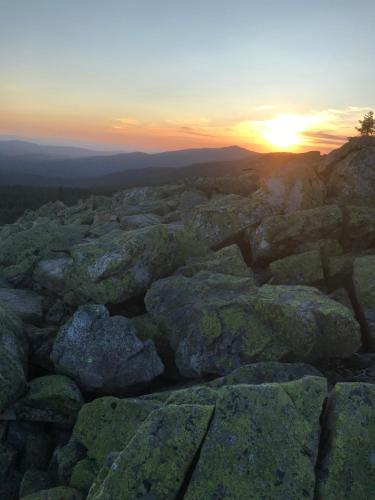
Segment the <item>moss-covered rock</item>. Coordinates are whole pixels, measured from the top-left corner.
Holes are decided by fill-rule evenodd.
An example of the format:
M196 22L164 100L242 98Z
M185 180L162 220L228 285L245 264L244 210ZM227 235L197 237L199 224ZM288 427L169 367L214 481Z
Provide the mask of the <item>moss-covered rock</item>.
M33 274L33 281L35 285L41 288L44 288L52 292L58 293L62 293L66 285L64 275L65 271L72 263L72 258L65 256L59 256L54 258L46 259L39 261L36 265Z
M184 214L183 218L185 225L186 231L192 234L194 240L198 242L203 241L210 247L214 247L237 235L243 230L250 226L259 223L263 217L273 213L273 207L267 202L261 199L251 198L251 199L235 195L228 195L214 198L209 202L198 206Z
M110 317L109 313L105 306L95 304L80 307L68 323L61 328L54 343L51 358L57 372L70 376L76 381L82 390L86 391L113 394L122 394L131 387L140 384L144 384L151 381L163 372L164 367L156 351L152 340L141 341L136 335L136 328L128 318L121 316Z
M314 250L312 251L290 256L274 261L270 265L270 269L272 276L272 284L293 285L308 285L312 286L323 287L325 283L325 279L320 250Z
M375 349L375 255L358 258L354 260L353 281L356 298L365 330L366 340L372 350Z
M70 486L80 491L86 496L97 476L100 470L101 463L94 459L90 459L86 457L86 458L78 462L73 468L69 483Z
M63 375L49 375L33 379L29 384L29 390L27 394L17 402L14 408L17 416L20 420L33 421L37 421L49 423L57 423L63 425L73 425L80 409L84 401L79 389L73 380Z
M87 227L74 224L70 225L62 225L48 219L41 219L28 224L20 224L11 226L12 230L8 231L8 234L2 231L0 245L0 273L6 277L15 284L19 284L30 279L35 265L38 261L44 258L48 258L53 252L59 252L68 250L71 246L81 241L84 237L87 231Z
M213 406L189 405L170 405L153 412L138 430L131 441L114 462L104 481L89 492L88 499L93 500L111 500L115 498L121 500L132 498L150 498L162 500L172 498L176 498L183 484L185 477L206 433L213 411Z
M19 397L26 389L26 363L27 359L28 345L22 322L16 315L0 305L0 412L2 411Z
M83 500L83 495L77 490L69 487L63 486L59 486L50 489L42 490L36 493L23 497L23 500Z
M329 397L326 412L326 419L324 425L326 434L324 438L325 447L318 471L317 492L316 498L320 500L333 499L352 499L365 500L373 498L375 489L375 476L374 472L375 464L375 420L374 416L375 400L375 385L362 383L340 383L335 385Z
M70 251L73 262L65 271L64 276L66 285L65 299L68 303L77 305L88 302L107 303L118 303L144 293L153 281L169 274L181 263L178 258L174 243L168 234L168 228L164 225L156 225L132 231L113 231L93 241L74 246Z
M250 234L250 243L255 261L268 262L285 257L291 254L297 253L304 250L306 243L326 239L339 239L343 228L343 217L342 212L339 207L332 205L294 212L288 214L265 217L255 231Z
M112 397L105 397L96 399L92 402L87 404L82 407L73 431L73 439L85 447L89 458L100 460L105 458L106 455L111 452L122 451L128 443L140 425L148 416L152 411L160 407L162 403L155 401L144 401L137 399L120 399Z
M237 245L233 244L216 252L213 252L204 257L197 257L188 259L187 264L176 271L176 274L183 275L187 277L191 277L201 271L214 272L242 277L254 277L252 270L247 266Z
M222 387L212 423L202 448L197 465L185 496L186 500L215 499L241 500L245 499L276 498L314 499L315 479L315 464L318 452L320 426L319 420L326 393L326 382L323 378L307 377L303 379L283 384L243 385Z
M345 357L356 351L360 345L360 332L358 324L349 310L313 288L300 286L293 287L265 285L257 290L251 280L227 275L201 272L191 278L175 276L154 283L145 296L146 307L154 320L166 334L175 353L175 362L182 375L189 377L200 377L205 374L225 374L244 364L259 361L312 361L330 356Z

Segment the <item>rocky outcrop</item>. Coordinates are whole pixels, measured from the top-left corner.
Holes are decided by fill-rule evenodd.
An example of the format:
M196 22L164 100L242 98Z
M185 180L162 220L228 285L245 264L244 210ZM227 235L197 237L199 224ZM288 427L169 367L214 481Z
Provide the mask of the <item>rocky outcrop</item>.
M26 213L14 224L0 227L0 499L106 499L119 498L188 499L299 498L352 500L373 498L374 389L375 385L375 304L373 287L375 263L374 138L355 139L322 160L318 152L304 155L269 154L236 165L232 175L190 178L180 184L129 189L109 196L93 196L69 208L59 201Z
M84 391L97 392L111 394L122 393L132 386L148 382L162 373L163 365L156 352L153 342L150 340L143 342L137 337L135 328L126 317L110 317L104 305L89 305L80 307L71 320L61 328L54 343L51 356L57 372L72 377Z
M200 377L205 374L222 374L246 362L268 360L314 361L332 356L345 357L356 351L360 346L360 329L350 310L310 287L287 287L266 285L257 290L252 280L225 275L201 272L191 278L179 276L167 278L154 283L146 295L146 306L153 319L166 334L175 353L175 361L182 375L189 377Z

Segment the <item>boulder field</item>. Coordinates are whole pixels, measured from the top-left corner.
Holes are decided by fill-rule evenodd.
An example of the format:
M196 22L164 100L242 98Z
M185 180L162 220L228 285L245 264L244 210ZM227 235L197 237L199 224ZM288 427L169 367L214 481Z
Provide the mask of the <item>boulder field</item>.
M179 184L128 189L109 196L93 196L69 207L58 201L25 213L16 223L0 227L0 499L51 500L222 500L272 499L361 500L375 499L375 138L354 138L341 148L323 157L316 153L278 159L256 158L240 175L187 179Z

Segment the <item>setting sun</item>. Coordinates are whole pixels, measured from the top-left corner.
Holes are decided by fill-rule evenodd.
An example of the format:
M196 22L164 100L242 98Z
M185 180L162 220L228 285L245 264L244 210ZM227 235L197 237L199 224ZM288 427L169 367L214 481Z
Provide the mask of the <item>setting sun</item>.
M283 115L266 123L266 129L263 134L264 139L271 145L279 148L288 149L299 144L301 141L300 133L307 127L306 119L302 117L290 115Z

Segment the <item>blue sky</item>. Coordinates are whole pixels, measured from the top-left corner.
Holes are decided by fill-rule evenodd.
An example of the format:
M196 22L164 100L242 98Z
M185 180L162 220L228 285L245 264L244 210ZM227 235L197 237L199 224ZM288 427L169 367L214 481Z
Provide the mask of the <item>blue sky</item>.
M285 0L253 1L191 0L184 2L165 0L101 0L0 0L0 56L1 68L0 91L0 133L59 137L106 142L153 149L165 149L189 145L232 143L236 137L248 146L257 141L255 127L257 123L273 120L281 115L326 116L327 110L334 110L335 117L322 132L339 128L340 116L356 121L364 109L374 106L374 83L375 75L373 29L375 18L375 2L366 0L356 3L346 0L308 1ZM238 128L243 122L252 124L246 137L245 127Z

